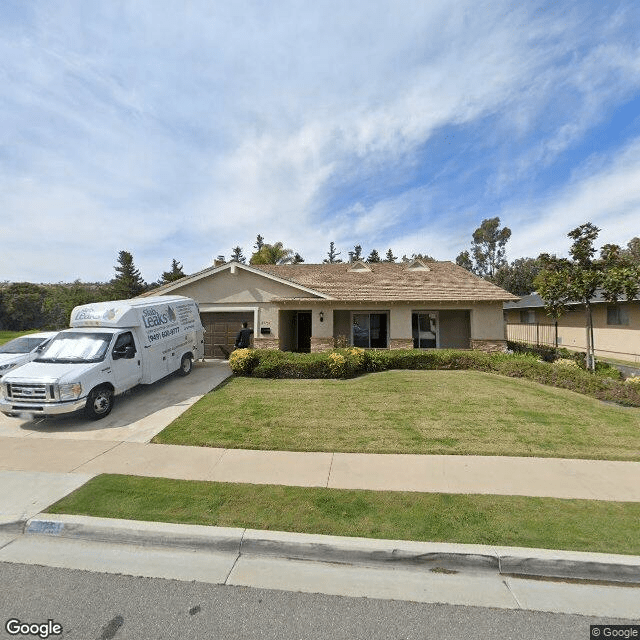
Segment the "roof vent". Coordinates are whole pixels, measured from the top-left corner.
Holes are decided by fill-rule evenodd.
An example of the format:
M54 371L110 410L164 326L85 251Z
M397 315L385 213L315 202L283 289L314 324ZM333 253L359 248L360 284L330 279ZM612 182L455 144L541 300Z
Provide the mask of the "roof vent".
M360 260L353 262L351 266L348 270L350 272L371 272L371 268L367 264Z
M429 267L419 259L415 258L417 259L411 260L407 266L407 270L418 271L430 271Z

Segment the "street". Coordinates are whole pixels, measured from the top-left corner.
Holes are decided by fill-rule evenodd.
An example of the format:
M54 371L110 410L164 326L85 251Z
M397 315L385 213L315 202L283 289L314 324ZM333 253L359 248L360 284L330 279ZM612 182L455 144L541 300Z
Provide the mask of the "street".
M17 637L8 634L4 625L11 618L30 623L46 623L49 618L63 627L61 638L75 638L83 640L167 639L320 640L422 640L431 638L441 640L479 639L576 640L589 638L589 625L615 622L614 620L527 611L333 596L128 576L0 562L0 610L3 638Z

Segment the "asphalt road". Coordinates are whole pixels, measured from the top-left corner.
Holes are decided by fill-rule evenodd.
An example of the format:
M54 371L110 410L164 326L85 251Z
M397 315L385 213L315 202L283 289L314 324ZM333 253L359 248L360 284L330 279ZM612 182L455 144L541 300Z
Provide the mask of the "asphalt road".
M39 636L11 636L4 627L11 617L27 623L46 623L49 619L62 626L62 634L50 638L75 638L83 640L165 639L282 640L417 640L432 639L443 640L478 639L577 640L590 638L589 625L611 623L617 621L560 614L332 596L136 577L16 564L0 563L0 638L35 638Z

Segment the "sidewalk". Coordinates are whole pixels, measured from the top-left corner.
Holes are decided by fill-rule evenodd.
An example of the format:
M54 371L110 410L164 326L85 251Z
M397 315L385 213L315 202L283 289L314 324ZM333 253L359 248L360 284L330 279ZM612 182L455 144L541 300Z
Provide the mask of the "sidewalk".
M511 495L640 502L640 463L636 462L535 458L394 454L366 454L268 451L210 448L96 440L0 437L0 471L52 472L92 476L103 473L111 473L193 480L351 489Z

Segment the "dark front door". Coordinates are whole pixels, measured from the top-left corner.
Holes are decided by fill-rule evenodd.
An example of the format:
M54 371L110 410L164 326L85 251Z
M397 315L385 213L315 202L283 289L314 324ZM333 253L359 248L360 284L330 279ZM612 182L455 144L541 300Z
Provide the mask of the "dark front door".
M242 322L247 322L249 327L253 328L254 315L252 310L245 312L220 312L202 313L201 318L205 331L204 338L205 342L204 347L204 354L206 358L214 358L227 359L229 355L234 349L235 338L242 326Z
M296 317L297 337L297 351L302 352L309 353L311 349L312 316L311 312L298 312Z

